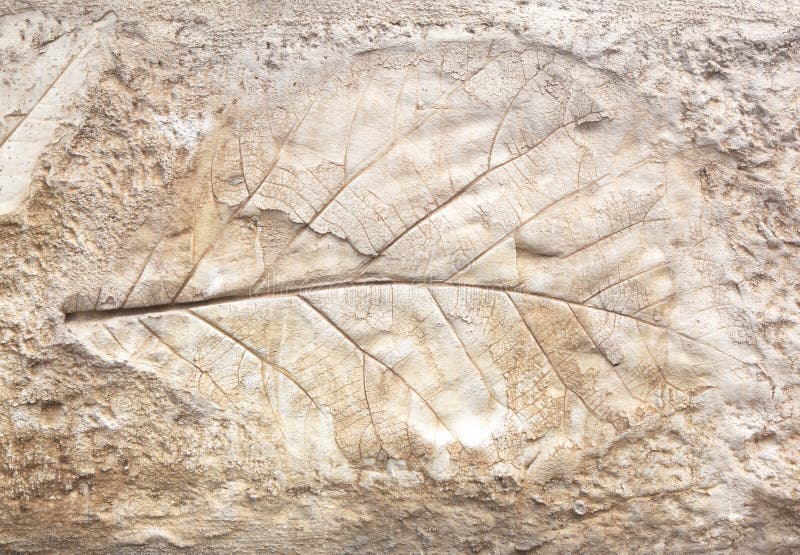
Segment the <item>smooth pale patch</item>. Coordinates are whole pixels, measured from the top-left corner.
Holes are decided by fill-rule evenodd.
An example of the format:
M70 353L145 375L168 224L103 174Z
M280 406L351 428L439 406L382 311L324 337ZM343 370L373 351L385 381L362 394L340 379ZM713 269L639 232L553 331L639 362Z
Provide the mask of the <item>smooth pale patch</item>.
M56 139L56 132L59 126L75 119L78 114L68 109L72 99L82 90L88 78L98 66L99 60L88 55L94 46L101 31L114 22L116 18L112 15L108 15L78 34L77 38L68 35L53 42L44 55L53 59L52 67L58 71L53 75L34 77L52 80L40 93L41 84L34 84L30 89L40 94L31 105L31 98L10 99L16 106L3 106L1 112L25 111L24 116L0 142L0 214L10 213L17 209L28 195L31 174L44 148Z

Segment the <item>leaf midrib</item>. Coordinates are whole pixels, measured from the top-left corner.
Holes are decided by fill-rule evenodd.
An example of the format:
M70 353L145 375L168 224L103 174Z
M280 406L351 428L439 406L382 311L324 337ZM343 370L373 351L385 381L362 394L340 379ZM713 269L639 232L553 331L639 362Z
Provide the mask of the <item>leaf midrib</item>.
M298 297L305 294L323 291L332 291L360 287L392 285L414 287L443 287L460 288L534 297L567 304L570 308L577 306L606 313L616 317L627 318L645 325L667 331L689 341L713 350L743 364L747 362L706 342L666 325L648 320L634 314L627 314L577 300L527 290L517 287L499 286L438 280L410 280L372 279L372 280L337 282L250 294L231 295L205 298L195 301L168 303L138 307L65 312L65 322L105 321L110 319L182 311L197 308L274 298Z
M526 290L518 287L511 287L448 281L444 280L409 280L369 279L364 280L336 282L298 287L293 287L256 293L229 295L205 298L194 301L186 301L131 307L107 309L64 311L66 321L92 321L184 310L202 307L273 298L289 297L323 291L332 291L351 288L392 285L414 287L422 287L429 286L463 288L505 293L516 293L568 303L582 305L581 301ZM599 307L587 305L590 309L604 310Z

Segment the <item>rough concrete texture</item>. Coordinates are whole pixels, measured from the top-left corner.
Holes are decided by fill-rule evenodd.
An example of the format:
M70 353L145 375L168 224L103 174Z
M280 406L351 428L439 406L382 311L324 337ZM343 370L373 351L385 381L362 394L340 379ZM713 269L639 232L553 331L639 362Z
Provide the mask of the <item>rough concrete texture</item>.
M800 4L793 2L616 2L559 1L255 2L0 1L0 550L69 552L474 553L795 552L800 549L800 126Z

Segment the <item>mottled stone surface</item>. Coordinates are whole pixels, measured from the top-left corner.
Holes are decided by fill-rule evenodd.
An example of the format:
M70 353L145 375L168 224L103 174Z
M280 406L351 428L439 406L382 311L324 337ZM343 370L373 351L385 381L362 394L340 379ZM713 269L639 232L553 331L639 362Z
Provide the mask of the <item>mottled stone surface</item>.
M0 548L11 551L112 552L232 551L293 553L790 552L800 548L800 262L800 49L800 6L796 2L690 3L494 2L135 3L0 2Z

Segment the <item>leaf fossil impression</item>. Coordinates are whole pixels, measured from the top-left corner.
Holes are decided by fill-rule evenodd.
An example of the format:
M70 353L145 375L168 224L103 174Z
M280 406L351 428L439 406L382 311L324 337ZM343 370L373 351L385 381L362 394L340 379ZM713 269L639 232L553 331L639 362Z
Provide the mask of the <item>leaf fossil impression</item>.
M342 71L321 76L316 82L263 101L270 107L248 110L217 131L202 152L185 223L143 251L142 260L122 284L74 298L66 309L69 328L84 342L106 356L156 370L177 387L197 390L219 407L263 428L267 439L291 456L335 459L357 467L393 458L429 470L444 460L474 460L523 467L529 463L526 446L553 434L580 439L585 433L618 435L642 415L665 410L749 361L733 348L722 329L702 337L704 321L688 316L721 303L722 287L701 280L677 261L698 254L691 236L691 190L670 174L669 163L647 140L656 122L632 94L599 73L552 53L459 45L442 45L420 52L379 51L357 58Z

